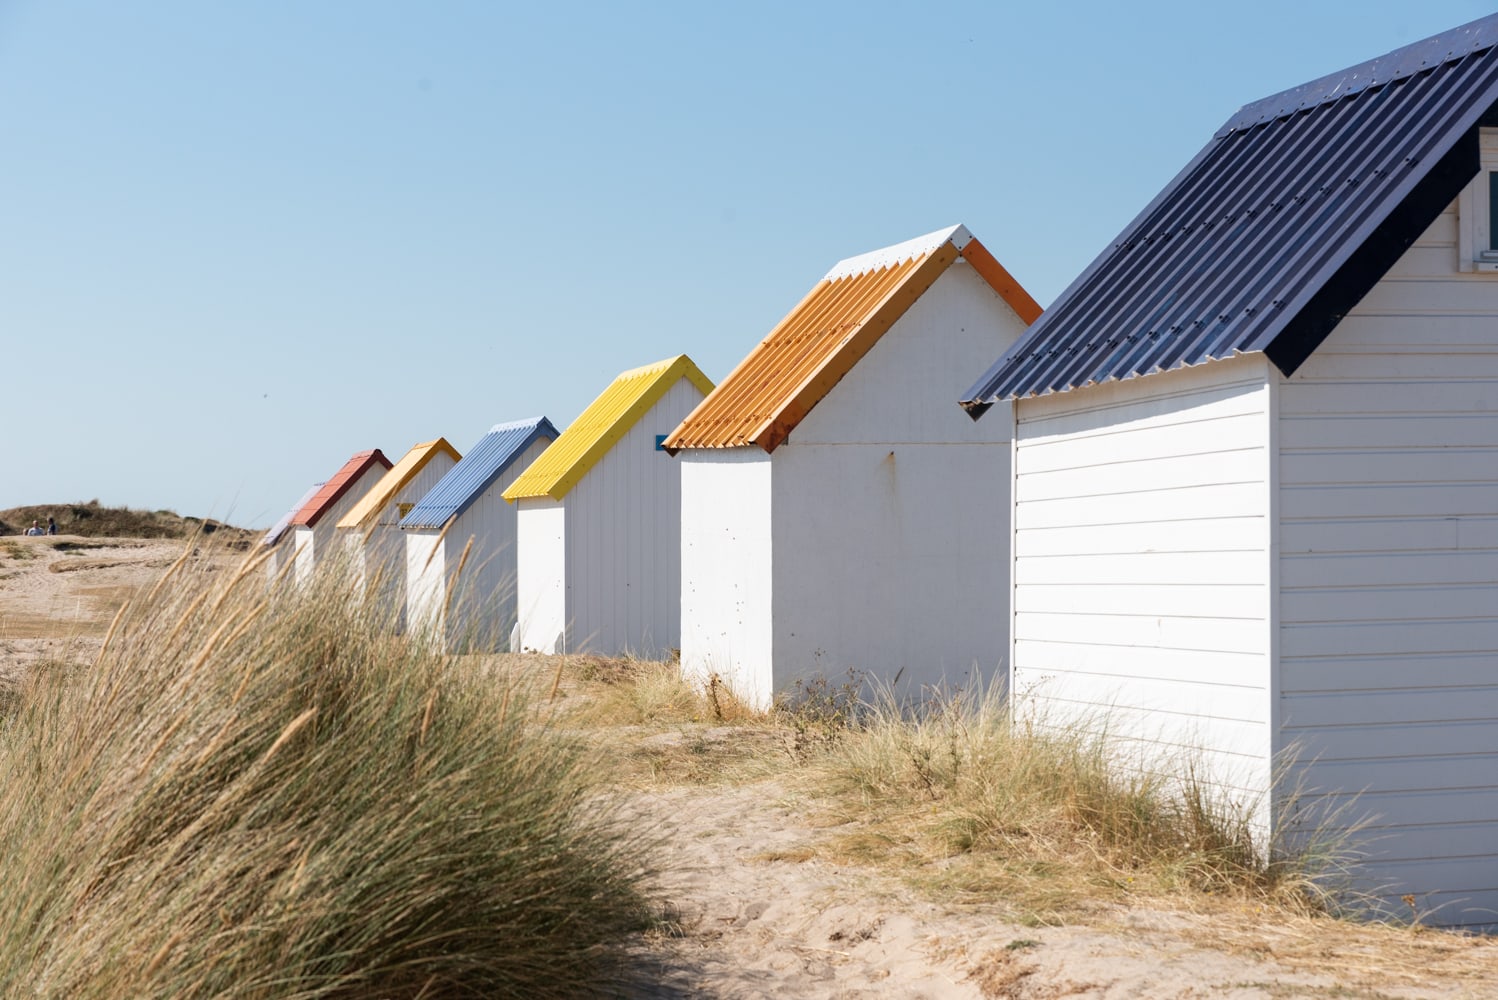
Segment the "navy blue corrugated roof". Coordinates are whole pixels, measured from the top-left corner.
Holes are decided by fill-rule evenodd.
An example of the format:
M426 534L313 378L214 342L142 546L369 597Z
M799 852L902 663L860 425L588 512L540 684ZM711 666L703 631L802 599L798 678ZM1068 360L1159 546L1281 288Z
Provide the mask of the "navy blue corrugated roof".
M440 528L450 519L466 510L529 446L539 439L554 440L559 433L545 416L496 425L414 506L400 522L401 528Z
M326 483L322 481L314 484L297 502L292 508L275 523L262 539L262 544L266 546L275 546L290 527L292 520L300 511Z
M1498 101L1498 15L1494 15L1244 107L967 393L962 403L975 416L1000 399L1037 395L1262 351L1287 375L1292 373L1478 171L1477 129Z

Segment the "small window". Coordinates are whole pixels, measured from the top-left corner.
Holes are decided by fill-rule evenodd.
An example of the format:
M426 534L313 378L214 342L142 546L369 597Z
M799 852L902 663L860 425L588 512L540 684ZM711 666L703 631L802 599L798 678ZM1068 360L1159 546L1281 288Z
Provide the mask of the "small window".
M1478 176L1463 190L1458 200L1458 238L1459 270L1469 272L1498 272L1498 129L1479 129L1480 170Z
M397 506L400 519L404 519L410 512L414 508L415 504L410 502L399 502Z
M664 443L668 436L665 434L657 434L655 437L655 451L664 451Z

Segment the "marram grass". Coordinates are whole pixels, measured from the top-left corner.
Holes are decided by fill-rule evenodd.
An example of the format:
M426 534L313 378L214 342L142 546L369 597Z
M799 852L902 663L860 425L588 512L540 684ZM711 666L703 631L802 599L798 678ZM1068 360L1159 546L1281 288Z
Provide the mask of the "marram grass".
M586 752L540 723L515 687L399 637L333 570L302 591L288 586L266 595L261 568L248 563L238 574L202 572L184 556L151 595L122 611L94 667L69 677L46 671L29 680L0 725L0 997L545 997L612 993L627 974L629 941L650 919L642 891L644 844L610 809Z
M1357 856L1357 827L1328 821L1326 827L1301 831L1294 841L1264 842L1255 802L1242 803L1218 786L1189 752L1173 761L1131 761L1124 742L1109 737L1105 718L1046 725L1014 721L997 686L983 690L973 687L934 696L916 709L901 705L887 692L857 712L853 721L807 766L812 783L858 822L853 832L832 843L826 854L851 860L892 862L907 872L927 871L933 890L944 897L1001 898L1047 922L1096 906L1141 897L1249 899L1287 914L1327 913L1367 904L1347 892L1346 872Z

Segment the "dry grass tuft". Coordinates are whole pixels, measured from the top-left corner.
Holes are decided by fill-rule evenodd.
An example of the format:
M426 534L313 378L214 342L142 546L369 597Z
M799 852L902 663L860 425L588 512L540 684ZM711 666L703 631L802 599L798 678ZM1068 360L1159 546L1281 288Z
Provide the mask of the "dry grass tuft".
M236 574L202 575L184 559L148 597L122 611L94 668L80 677L37 670L12 700L0 731L0 870L6 873L6 905L0 915L0 995L52 997L572 996L613 991L626 976L630 933L649 924L649 911L639 889L644 848L600 795L600 770L577 742L536 723L522 692L390 634L390 622L353 599L337 573L326 573L308 590L267 597L253 561Z
M912 710L885 699L869 707L807 768L808 783L830 794L833 810L853 825L823 848L832 858L902 867L941 894L1010 899L1034 924L1050 924L1133 897L1243 896L1292 913L1322 912L1329 906L1327 879L1335 871L1340 845L1309 836L1295 853L1257 843L1253 809L1232 804L1185 762L1170 775L1127 763L1117 745L1082 728L1013 726L998 690L957 692Z

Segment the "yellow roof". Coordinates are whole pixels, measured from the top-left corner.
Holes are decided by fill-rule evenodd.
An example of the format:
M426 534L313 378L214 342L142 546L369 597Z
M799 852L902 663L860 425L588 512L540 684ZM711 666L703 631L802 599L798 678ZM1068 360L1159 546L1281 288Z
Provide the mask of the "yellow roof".
M682 449L757 446L771 453L951 264L963 258L1028 325L1040 314L1040 307L965 227L957 226L840 262L821 281L665 440L664 447L673 454Z
M505 500L546 496L559 501L635 424L658 401L683 377L705 394L711 392L713 384L685 354L622 373L583 412L504 492Z
M444 437L421 443L412 447L337 524L338 528L367 528L402 489L438 454L446 453L456 462L462 457Z

